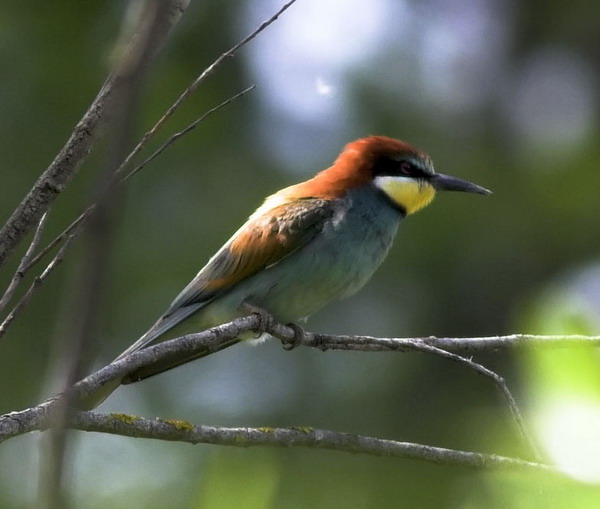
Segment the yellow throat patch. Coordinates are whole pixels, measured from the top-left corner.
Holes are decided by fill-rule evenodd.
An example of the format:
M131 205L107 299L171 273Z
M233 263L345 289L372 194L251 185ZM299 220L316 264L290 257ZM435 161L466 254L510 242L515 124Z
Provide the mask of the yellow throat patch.
M412 214L425 207L432 201L435 196L436 191L427 181L419 181L412 178L405 177L385 176L380 176L375 178L375 185L384 192L396 203L405 210L407 215Z

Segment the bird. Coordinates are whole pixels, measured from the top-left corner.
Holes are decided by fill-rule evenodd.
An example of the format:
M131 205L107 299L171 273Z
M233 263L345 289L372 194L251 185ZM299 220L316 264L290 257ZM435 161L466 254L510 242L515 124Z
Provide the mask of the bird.
M203 330L249 314L248 309L263 309L281 323L297 322L311 315L332 301L352 295L365 285L386 257L402 220L429 205L438 191L454 191L490 195L489 190L468 181L436 172L430 156L406 142L385 136L370 135L348 143L331 166L305 181L285 188L267 197L263 203L203 267L146 333L121 354L116 360L155 343L192 331ZM141 368L106 388L93 404L94 407L119 385L147 378L187 362L189 358L170 363L159 363ZM221 346L227 347L241 340L237 338ZM200 358L209 352L194 355Z

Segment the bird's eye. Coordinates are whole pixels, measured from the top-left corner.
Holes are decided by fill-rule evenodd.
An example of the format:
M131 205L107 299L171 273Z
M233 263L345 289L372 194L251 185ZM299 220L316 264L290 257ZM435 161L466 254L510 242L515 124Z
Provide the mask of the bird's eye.
M402 175L406 176L410 176L412 173L412 166L409 162L405 161L401 161L399 165L399 173Z

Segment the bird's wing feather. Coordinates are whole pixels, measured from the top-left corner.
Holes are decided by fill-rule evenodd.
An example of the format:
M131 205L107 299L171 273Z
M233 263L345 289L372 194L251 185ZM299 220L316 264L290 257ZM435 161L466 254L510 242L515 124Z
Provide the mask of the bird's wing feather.
M254 214L249 219L217 253L178 296L173 302L166 315L182 307L198 304L211 300L262 269L275 264L307 244L321 231L324 223L334 212L331 203L326 200L311 198L291 201L282 204L275 199L276 205L271 207L269 201Z
M333 215L333 207L330 201L313 198L298 199L289 201L277 193L269 198L210 260L176 298L162 317L137 341L118 357L119 359L147 345L211 302L215 298L262 269L276 264L310 242L321 230L325 221Z

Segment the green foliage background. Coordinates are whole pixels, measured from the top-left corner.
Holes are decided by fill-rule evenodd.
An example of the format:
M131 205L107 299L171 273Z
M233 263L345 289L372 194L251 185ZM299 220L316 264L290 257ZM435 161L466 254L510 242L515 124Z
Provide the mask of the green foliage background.
M445 19L445 9L468 27L470 10L482 5L497 19L506 38L489 97L469 108L453 107L451 90L436 102L424 92L427 84L415 70L423 58L417 49L388 40L377 56L345 72L344 120L334 118L316 129L309 121L287 119L268 106L268 79L253 66L252 53L276 44L277 25L262 34L260 46L249 46L220 68L167 126L173 132L253 81L259 89L212 117L139 174L128 188L111 262L112 275L102 309L97 363L111 359L140 335L211 255L268 194L326 168L346 141L374 132L408 140L430 153L439 171L470 179L495 191L491 199L451 194L439 197L430 208L404 222L388 261L359 295L331 306L307 322L310 330L393 336L443 335L448 336L493 335L513 332L598 333L600 178L597 6L592 2L482 2L432 1L403 3L416 14L416 33L432 29L428 19ZM239 346L138 385L123 388L100 409L219 425L311 426L429 444L509 455L522 454L507 410L491 384L456 365L418 354L394 355L295 350L288 354L273 342L254 347ZM573 480L542 479L520 473L488 473L398 460L301 449L241 450L143 441L75 433L69 453L68 488L77 508L297 508L452 507L475 508L598 507L599 488ZM122 14L121 1L4 2L0 7L0 219L6 218L61 147L103 81ZM278 3L194 1L153 69L144 94L139 133L149 126L207 64L274 10ZM0 343L0 412L27 408L46 394L54 343L77 308L71 297L80 254L78 244ZM588 79L588 127L535 138L517 127L520 104L511 93L528 79L528 64L542 51L551 50L579 63L585 76L561 75L567 106ZM598 367L597 353L539 358L536 353L517 352L482 355L480 360L506 377L533 426L540 404L556 390L552 383L559 376L572 393L582 392L598 403L594 372ZM35 497L39 439L32 434L0 446L0 508L26 508ZM69 189L55 204L44 238L54 236L85 207L106 154L100 145ZM285 152L275 133L283 124L288 137ZM543 103L541 110L523 108L533 117L556 105ZM283 16L300 16L302 0ZM403 19L391 17L386 24L402 23ZM481 34L474 48L492 34Z

